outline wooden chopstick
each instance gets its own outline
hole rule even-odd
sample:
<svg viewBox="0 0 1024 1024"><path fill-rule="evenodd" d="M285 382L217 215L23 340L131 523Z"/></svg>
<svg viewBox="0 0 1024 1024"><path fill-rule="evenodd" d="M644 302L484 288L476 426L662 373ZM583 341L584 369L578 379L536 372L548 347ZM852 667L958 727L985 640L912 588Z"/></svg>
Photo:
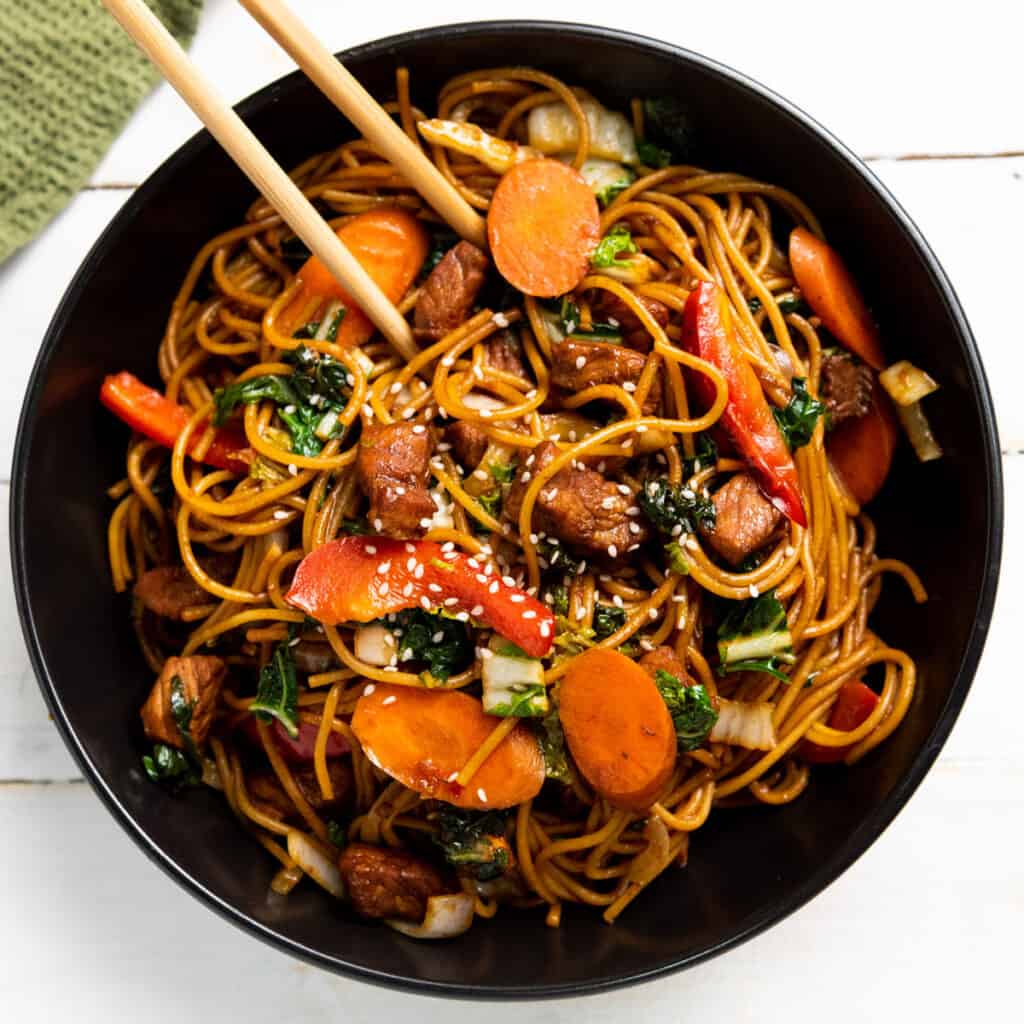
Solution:
<svg viewBox="0 0 1024 1024"><path fill-rule="evenodd" d="M483 249L487 248L486 223L421 150L282 0L240 0L241 4L253 17L289 54L306 74L375 148L392 163L409 183L458 234Z"/></svg>
<svg viewBox="0 0 1024 1024"><path fill-rule="evenodd" d="M106 7L197 115L210 132L289 226L343 286L358 306L408 361L420 353L409 324L289 177L228 104L215 92L160 21L141 0L103 0Z"/></svg>

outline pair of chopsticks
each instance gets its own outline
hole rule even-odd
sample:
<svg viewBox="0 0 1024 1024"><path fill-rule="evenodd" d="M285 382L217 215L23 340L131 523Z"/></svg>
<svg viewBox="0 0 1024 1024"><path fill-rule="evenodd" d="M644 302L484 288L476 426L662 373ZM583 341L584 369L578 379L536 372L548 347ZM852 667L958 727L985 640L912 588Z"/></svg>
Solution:
<svg viewBox="0 0 1024 1024"><path fill-rule="evenodd" d="M229 105L215 91L143 0L103 0L105 6L187 103L229 155L312 253L318 256L359 307L407 360L419 353L410 326L299 189ZM289 54L318 87L461 237L486 248L485 223L419 148L281 0L239 0L243 7Z"/></svg>

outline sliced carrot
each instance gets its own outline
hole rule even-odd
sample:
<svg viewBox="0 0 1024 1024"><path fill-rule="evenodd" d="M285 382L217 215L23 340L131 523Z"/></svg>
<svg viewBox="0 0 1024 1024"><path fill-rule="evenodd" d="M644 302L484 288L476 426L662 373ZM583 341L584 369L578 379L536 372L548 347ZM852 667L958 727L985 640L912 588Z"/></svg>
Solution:
<svg viewBox="0 0 1024 1024"><path fill-rule="evenodd" d="M462 692L378 684L367 688L358 701L350 724L368 758L393 778L424 796L442 800L460 807L480 809L511 807L536 796L545 780L543 756L535 737L521 723L503 740L476 772L468 786L463 787L453 780L501 720L485 714L478 700Z"/></svg>
<svg viewBox="0 0 1024 1024"><path fill-rule="evenodd" d="M587 273L591 256L600 238L600 216L595 195L577 170L555 160L537 159L517 164L502 177L493 195L487 217L488 240L497 268L506 280L525 294L549 299L572 291Z"/></svg>
<svg viewBox="0 0 1024 1024"><path fill-rule="evenodd" d="M337 234L358 261L392 302L398 302L405 294L423 265L429 249L429 236L422 223L413 215L395 206L367 211L354 217L339 228ZM299 293L283 313L282 327L290 334L307 323L321 318L332 301L340 301L346 312L334 340L344 347L361 346L372 334L375 328L317 256L311 256L296 275L303 282Z"/></svg>
<svg viewBox="0 0 1024 1024"><path fill-rule="evenodd" d="M795 228L790 235L789 257L794 276L805 300L827 329L843 344L876 370L883 370L886 365L879 333L856 282L835 250L805 228Z"/></svg>
<svg viewBox="0 0 1024 1024"><path fill-rule="evenodd" d="M873 388L871 409L864 415L842 423L827 435L826 450L831 465L848 491L859 504L864 505L879 492L888 475L899 434L898 425L889 400L876 381Z"/></svg>
<svg viewBox="0 0 1024 1024"><path fill-rule="evenodd" d="M652 677L625 655L603 648L594 648L575 658L562 682L559 694L559 713L570 751L582 775L612 805L635 811L645 811L671 776L676 760L677 741L670 715Z"/></svg>

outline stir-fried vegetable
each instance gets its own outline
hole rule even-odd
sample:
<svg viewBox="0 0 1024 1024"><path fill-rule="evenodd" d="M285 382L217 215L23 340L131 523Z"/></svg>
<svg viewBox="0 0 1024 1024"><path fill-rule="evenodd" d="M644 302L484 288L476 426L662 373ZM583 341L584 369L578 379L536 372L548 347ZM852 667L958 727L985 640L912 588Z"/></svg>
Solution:
<svg viewBox="0 0 1024 1024"><path fill-rule="evenodd" d="M503 641L491 644L490 656L484 658L481 671L483 692L482 699L484 711L489 714L501 717L536 717L545 715L550 709L544 678L544 669L540 660L531 658L513 644Z"/></svg>
<svg viewBox="0 0 1024 1024"><path fill-rule="evenodd" d="M580 101L588 124L590 139L589 156L618 162L629 165L639 163L632 127L624 115L607 109L593 99L584 99ZM571 153L576 150L579 140L579 132L576 119L566 105L560 101L534 107L528 116L527 129L529 145L545 154Z"/></svg>
<svg viewBox="0 0 1024 1024"><path fill-rule="evenodd" d="M569 767L564 734L557 708L552 708L543 718L535 721L535 734L539 741L544 761L546 778L562 782L569 782L571 775Z"/></svg>
<svg viewBox="0 0 1024 1024"><path fill-rule="evenodd" d="M807 525L796 468L756 375L741 350L735 336L728 302L723 292L713 282L700 283L690 294L684 309L682 343L687 350L714 365L725 376L729 395L720 423L755 475L759 484L772 502L791 520L801 526ZM693 374L690 378L694 389L710 405L716 392L711 381L702 374Z"/></svg>
<svg viewBox="0 0 1024 1024"><path fill-rule="evenodd" d="M327 855L320 842L293 828L287 834L287 847L289 855L298 865L304 873L332 895L339 899L343 899L345 895L345 887L334 857Z"/></svg>
<svg viewBox="0 0 1024 1024"><path fill-rule="evenodd" d="M130 373L122 372L105 378L100 394L101 402L132 429L168 448L172 448L191 417L190 411L168 400L159 392L145 385ZM217 430L213 441L203 456L203 461L212 466L238 473L247 473L253 454L242 432L230 427ZM189 440L189 452L193 451L204 435L206 424L201 424L192 434Z"/></svg>
<svg viewBox="0 0 1024 1024"><path fill-rule="evenodd" d="M789 257L792 270L803 297L828 330L844 345L875 370L883 370L885 363L880 336L857 284L836 251L805 228L798 227L790 234Z"/></svg>
<svg viewBox="0 0 1024 1024"><path fill-rule="evenodd" d="M785 681L789 679L779 666L794 663L793 645L785 610L772 590L743 602L732 609L718 627L717 642L721 673L737 671L756 671L767 672Z"/></svg>
<svg viewBox="0 0 1024 1024"><path fill-rule="evenodd" d="M380 207L358 214L345 222L337 231L338 236L388 298L395 304L404 296L423 265L429 248L429 236L422 222L414 215L398 207ZM360 310L318 257L312 256L296 273L301 285L295 297L281 315L281 328L290 334L311 321L321 321L327 308L339 302L346 312L336 334L335 342L345 348L362 345L375 331L372 321Z"/></svg>
<svg viewBox="0 0 1024 1024"><path fill-rule="evenodd" d="M541 316L545 322L551 342L558 344L571 335L574 340L599 341L615 344L621 343L622 337L621 328L614 324L592 321L589 329L584 330L581 326L581 314L579 308L569 296L564 296L557 303L541 306ZM559 414L547 414L552 422L556 418L577 417L581 422L589 425L589 429L581 433L575 425L570 423L569 430L576 429L580 438L600 427L577 413L564 412Z"/></svg>
<svg viewBox="0 0 1024 1024"><path fill-rule="evenodd" d="M905 360L893 364L879 375L879 381L896 405L896 412L920 461L925 462L940 458L944 453L936 440L920 403L922 399L937 390L938 385L927 373Z"/></svg>
<svg viewBox="0 0 1024 1024"><path fill-rule="evenodd" d="M850 419L838 426L829 433L826 446L829 461L839 478L855 500L862 505L871 500L881 489L889 472L898 437L897 423L891 404L883 391L875 384L869 410L862 416Z"/></svg>
<svg viewBox="0 0 1024 1024"><path fill-rule="evenodd" d="M675 537L696 532L698 528L713 529L716 521L716 510L712 500L701 495L684 485L673 485L666 479L648 480L637 494L637 502L653 525L664 535Z"/></svg>
<svg viewBox="0 0 1024 1024"><path fill-rule="evenodd" d="M266 400L276 402L278 415L285 424L291 436L293 453L314 457L321 452L324 441L341 435L342 429L339 417L351 393L347 372L341 362L301 345L285 358L297 368L293 375L266 375L239 381L215 392L214 425L222 426L238 406Z"/></svg>
<svg viewBox="0 0 1024 1024"><path fill-rule="evenodd" d="M270 661L261 670L256 698L248 710L265 720L276 719L292 738L297 738L299 734L297 716L297 682L294 662L289 644L286 640L277 646Z"/></svg>
<svg viewBox="0 0 1024 1024"><path fill-rule="evenodd" d="M428 119L417 122L418 131L431 144L450 149L475 159L497 173L502 174L518 163L541 156L540 152L512 141L491 135L478 126L469 122L438 119Z"/></svg>
<svg viewBox="0 0 1024 1024"><path fill-rule="evenodd" d="M606 275L630 284L642 284L649 280L656 265L653 260L638 251L627 226L619 223L600 241L591 258L592 266Z"/></svg>
<svg viewBox="0 0 1024 1024"><path fill-rule="evenodd" d="M879 696L861 681L848 681L842 686L835 704L831 710L827 724L830 728L843 732L853 731L866 721L879 702ZM805 740L799 747L799 756L807 762L816 764L835 763L844 760L851 749L851 745L827 746Z"/></svg>
<svg viewBox="0 0 1024 1024"><path fill-rule="evenodd" d="M420 939L440 939L453 938L466 932L472 924L474 917L474 902L473 897L464 892L449 894L433 896L428 899L424 918L420 925L398 919L387 919L386 923L395 930L409 937Z"/></svg>
<svg viewBox="0 0 1024 1024"><path fill-rule="evenodd" d="M776 746L777 741L772 718L773 704L769 702L751 702L735 701L718 698L718 718L709 736L710 742L732 744L755 750L771 750Z"/></svg>
<svg viewBox="0 0 1024 1024"><path fill-rule="evenodd" d="M478 699L460 691L377 684L368 685L357 702L351 725L367 757L382 770L419 794L465 808L488 809L511 807L537 795L545 778L542 753L530 729L518 723L481 765L466 788L457 783L458 775L495 728L495 719L484 712Z"/></svg>
<svg viewBox="0 0 1024 1024"><path fill-rule="evenodd" d="M393 628L397 649L397 658L399 663L412 660L427 663L429 674L436 680L445 681L453 674L464 670L473 661L473 643L465 624L445 615L431 614L420 608L403 611L388 617L388 628Z"/></svg>
<svg viewBox="0 0 1024 1024"><path fill-rule="evenodd" d="M809 394L805 379L793 377L792 382L792 395L785 409L773 409L773 414L791 451L807 445L810 441L819 418L826 413L824 404Z"/></svg>
<svg viewBox="0 0 1024 1024"><path fill-rule="evenodd" d="M500 813L489 811L482 814L445 806L437 815L438 829L433 841L443 850L447 862L481 883L500 877L515 861L505 833L505 819Z"/></svg>
<svg viewBox="0 0 1024 1024"><path fill-rule="evenodd" d="M599 239L600 219L596 198L580 174L572 168L555 160L537 159L517 164L502 177L493 195L487 216L488 239L496 267L506 280L525 294L543 298L559 296L574 290L589 270L589 259Z"/></svg>
<svg viewBox="0 0 1024 1024"><path fill-rule="evenodd" d="M142 761L146 773L151 781L164 784L173 791L200 784L201 774L196 764L185 752L161 743L153 745L152 753L143 756Z"/></svg>
<svg viewBox="0 0 1024 1024"><path fill-rule="evenodd" d="M574 659L560 685L559 713L569 749L578 768L592 787L612 805L640 812L646 810L670 778L676 762L677 739L671 718L654 680L630 658L605 648L592 648Z"/></svg>
<svg viewBox="0 0 1024 1024"><path fill-rule="evenodd" d="M674 675L664 670L658 670L655 675L655 683L669 711L677 737L677 745L680 752L688 752L702 746L719 716L703 684L685 685Z"/></svg>
<svg viewBox="0 0 1024 1024"><path fill-rule="evenodd" d="M322 623L368 622L393 612L418 607L428 610L441 608L461 621L476 620L523 649L530 657L542 657L550 651L554 634L554 617L549 608L521 589L505 583L497 574L489 575L479 560L429 541L404 542L382 537L348 536L322 545L305 557L298 567L286 600Z"/></svg>
<svg viewBox="0 0 1024 1024"><path fill-rule="evenodd" d="M606 207L635 180L635 172L617 162L610 160L593 158L585 160L579 172L592 190L602 206ZM569 163L573 158L570 153L558 158Z"/></svg>

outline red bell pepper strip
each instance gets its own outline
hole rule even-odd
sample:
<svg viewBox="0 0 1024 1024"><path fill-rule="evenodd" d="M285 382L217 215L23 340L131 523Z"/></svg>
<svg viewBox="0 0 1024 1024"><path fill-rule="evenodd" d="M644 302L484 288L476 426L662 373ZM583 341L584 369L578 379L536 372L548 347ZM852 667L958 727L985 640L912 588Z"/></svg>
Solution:
<svg viewBox="0 0 1024 1024"><path fill-rule="evenodd" d="M553 611L521 589L504 583L496 573L486 574L483 561L428 541L402 541L376 536L348 536L323 545L306 556L298 566L286 601L323 623L368 622L394 612L416 607L462 613L492 629L533 657L542 657L550 652L555 631Z"/></svg>
<svg viewBox="0 0 1024 1024"><path fill-rule="evenodd" d="M879 333L855 280L836 251L805 228L799 227L792 231L789 244L789 258L794 277L803 297L828 330L844 345L877 371L884 370L886 363Z"/></svg>
<svg viewBox="0 0 1024 1024"><path fill-rule="evenodd" d="M135 431L171 449L192 415L187 409L172 402L159 392L149 387L126 371L105 378L100 394L101 402L120 419ZM226 427L218 429L202 461L214 467L238 473L247 473L252 455L244 434L236 428ZM206 423L201 423L190 436L189 452L195 447L206 429Z"/></svg>
<svg viewBox="0 0 1024 1024"><path fill-rule="evenodd" d="M298 736L293 739L279 721L275 720L268 724L268 731L283 759L292 764L311 764L314 760L315 743L319 727L309 722L298 722ZM332 730L327 740L326 753L327 758L339 757L350 752L350 747L346 738ZM239 727L246 738L256 747L260 747L261 743L256 721L252 714L247 713L239 720Z"/></svg>
<svg viewBox="0 0 1024 1024"><path fill-rule="evenodd" d="M683 312L682 346L688 351L716 367L724 375L728 389L728 400L719 422L743 458L751 467L762 489L774 505L791 520L801 526L807 525L796 468L758 379L736 341L726 295L713 282L701 282L690 294ZM692 373L690 378L699 397L709 406L714 402L715 386L704 374Z"/></svg>
<svg viewBox="0 0 1024 1024"><path fill-rule="evenodd" d="M844 684L828 719L828 726L839 731L848 732L857 728L867 719L878 703L879 697L861 681L851 681ZM825 746L805 740L801 745L799 755L805 762L817 764L836 763L842 761L854 745L837 746Z"/></svg>
<svg viewBox="0 0 1024 1024"><path fill-rule="evenodd" d="M898 423L889 399L876 380L873 385L871 406L865 414L842 423L827 435L826 449L830 463L847 490L860 505L866 504L879 492L888 475L899 435Z"/></svg>

